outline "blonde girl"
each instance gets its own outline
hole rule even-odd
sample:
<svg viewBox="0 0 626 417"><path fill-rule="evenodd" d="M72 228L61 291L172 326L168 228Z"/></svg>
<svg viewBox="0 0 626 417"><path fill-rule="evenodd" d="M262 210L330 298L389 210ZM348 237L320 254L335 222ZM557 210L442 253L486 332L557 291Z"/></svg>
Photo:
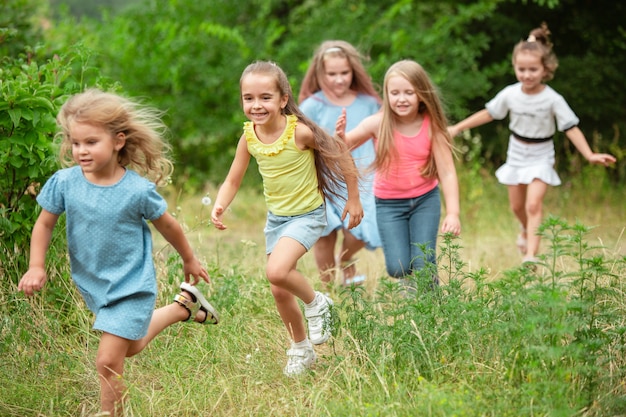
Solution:
<svg viewBox="0 0 626 417"><path fill-rule="evenodd" d="M450 135L455 136L464 130L473 128L495 120L503 120L508 113L510 134L506 162L495 172L499 182L508 186L509 204L520 225L520 232L515 243L523 257L522 263L536 263L541 238L535 233L542 222L543 201L549 185L558 186L562 182L554 169L555 153L553 138L556 130L563 131L583 156L591 163L607 165L616 161L613 155L594 153L590 148L583 133L578 127L579 120L562 96L544 83L552 79L559 63L552 48L546 23L540 27L532 30L527 38L515 45L512 56L512 64L518 82L506 87L487 103L484 109L449 127Z"/></svg>
<svg viewBox="0 0 626 417"><path fill-rule="evenodd" d="M217 323L217 313L195 286L201 278L209 283L209 275L195 256L179 224L167 211L166 201L156 192L156 184L166 180L172 171L172 165L167 158L168 145L161 139L164 128L156 111L114 94L91 89L68 99L57 116L62 141L60 158L67 167L56 172L46 183L37 197L42 210L33 228L29 268L18 284L18 289L29 296L42 289L46 281L45 258L54 228L60 215L66 213L66 230L72 277L87 306L95 315L94 329L101 331L100 341L96 357L96 366L100 381L101 410L113 416L121 414L125 389L123 379L125 358L139 353L163 329L174 323L191 319L201 323ZM182 258L185 281L173 303L154 311L157 287L152 255L152 241L148 220L177 251Z"/></svg>
<svg viewBox="0 0 626 417"><path fill-rule="evenodd" d="M335 124L343 109L346 109L350 129L355 126L364 118L377 112L382 101L363 65L363 58L356 48L349 43L341 40L329 40L322 43L317 49L303 80L299 96L300 108L310 119L330 133L334 133ZM322 282L329 283L334 277L336 269L341 265L342 285L363 284L366 276L357 272L355 255L363 248L373 250L381 246L376 220L374 197L372 191L373 173L365 169L373 162L375 155L373 141L369 140L352 150L351 154L357 166L361 170L360 195L365 215L360 225L348 231L346 222L341 222L342 205L329 201L326 205L327 227L313 249ZM340 246L335 254L339 232L343 235Z"/></svg>
<svg viewBox="0 0 626 417"><path fill-rule="evenodd" d="M320 292L314 291L307 279L296 269L298 260L313 246L326 226L324 199L337 196L344 182L347 188L347 199L342 217L349 216L348 229L358 225L363 215L358 188L358 173L346 147L342 142L330 136L301 113L295 101L286 75L275 63L260 61L247 66L240 78L241 101L244 113L249 120L244 125L244 131L238 142L236 153L229 172L217 195L211 217L213 224L220 230L227 229L221 218L236 195L252 155L256 159L263 181L265 199L268 210L265 230L267 262L266 273L279 314L292 339L284 372L288 376L301 374L313 365L317 357L311 345L325 343L330 335L330 315L331 299ZM308 322L308 335L300 307L297 298L305 304L305 316Z"/></svg>
<svg viewBox="0 0 626 417"><path fill-rule="evenodd" d="M441 233L460 234L458 179L454 165L451 139L446 128L446 118L436 89L425 70L416 61L404 60L395 63L387 71L384 80L383 103L382 111L365 119L353 130L345 133L346 117L345 113L337 120L337 133L352 149L373 136L376 148L374 191L378 227L382 242L387 272L392 277L401 278L423 269L427 263L436 265L436 245L441 213L439 187L441 183L445 202L446 214L441 225ZM437 283L436 273L432 278Z"/></svg>

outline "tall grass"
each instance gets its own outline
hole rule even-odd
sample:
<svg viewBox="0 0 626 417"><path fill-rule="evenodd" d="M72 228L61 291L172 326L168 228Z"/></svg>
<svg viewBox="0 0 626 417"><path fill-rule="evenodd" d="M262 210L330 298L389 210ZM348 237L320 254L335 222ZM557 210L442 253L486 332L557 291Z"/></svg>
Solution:
<svg viewBox="0 0 626 417"><path fill-rule="evenodd" d="M167 329L141 354L128 360L125 375L129 399L124 413L129 416L626 416L626 256L621 238L625 224L622 199L579 184L553 189L547 196L540 265L535 268L523 267L515 250L516 225L507 209L506 196L487 173L476 170L460 177L474 185L465 184L462 238L441 237L438 256L439 287L432 287L430 273L411 276L414 292L385 276L381 251L361 253L358 268L368 273L367 285L347 289L332 287L337 325L330 343L317 347L318 363L312 372L296 379L282 376L289 340L276 311L264 274L263 224L266 207L257 192L242 190L224 219L231 228L221 233L207 224L210 207L201 205L200 196L170 195L171 209L186 227L188 237L209 268L213 283L202 287L221 314L221 323L215 327L182 322ZM99 336L90 329L92 320L70 279L62 244L49 260L50 281L42 293L29 300L15 290L20 273L14 265L1 265L5 278L0 299L0 416L92 416L98 412L98 380L94 365ZM160 290L157 305L170 303L181 279L179 260L158 236L154 236ZM311 255L304 256L300 267L320 289Z"/></svg>

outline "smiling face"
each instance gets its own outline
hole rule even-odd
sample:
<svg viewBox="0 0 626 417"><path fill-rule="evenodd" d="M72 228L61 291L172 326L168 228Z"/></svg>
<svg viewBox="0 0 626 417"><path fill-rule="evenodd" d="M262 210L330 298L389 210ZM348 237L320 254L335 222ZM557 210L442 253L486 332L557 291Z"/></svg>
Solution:
<svg viewBox="0 0 626 417"><path fill-rule="evenodd" d="M119 150L123 147L125 143L123 134L114 135L110 132L102 127L88 123L72 122L69 128L69 139L72 145L72 156L74 160L81 168L84 174L88 177L101 177L109 175L119 166L117 158Z"/></svg>
<svg viewBox="0 0 626 417"><path fill-rule="evenodd" d="M276 80L272 75L260 73L249 73L241 81L241 98L244 113L248 119L256 125L272 124L282 113L282 109L286 106L288 99L288 94L281 95Z"/></svg>
<svg viewBox="0 0 626 417"><path fill-rule="evenodd" d="M543 90L544 86L542 82L546 74L546 70L542 62L541 55L536 52L526 50L518 51L515 56L513 64L516 77L518 81L522 83L522 91L527 94L535 94Z"/></svg>
<svg viewBox="0 0 626 417"><path fill-rule="evenodd" d="M332 98L340 99L351 93L350 87L352 83L353 75L353 71L347 58L338 56L329 56L324 58L324 71L322 79L323 92Z"/></svg>
<svg viewBox="0 0 626 417"><path fill-rule="evenodd" d="M407 79L399 75L391 75L387 81L386 91L390 109L394 112L398 118L414 117L418 114L419 106L419 99L414 87Z"/></svg>

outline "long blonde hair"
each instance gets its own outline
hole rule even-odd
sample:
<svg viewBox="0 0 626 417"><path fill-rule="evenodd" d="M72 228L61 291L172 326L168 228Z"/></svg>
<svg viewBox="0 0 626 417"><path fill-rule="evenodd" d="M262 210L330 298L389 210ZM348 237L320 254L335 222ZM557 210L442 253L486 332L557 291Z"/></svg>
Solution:
<svg viewBox="0 0 626 417"><path fill-rule="evenodd" d="M326 198L345 200L340 191L346 188L343 182L344 175L353 175L358 179L358 171L353 163L351 172L343 172L343 159L351 157L347 147L340 139L329 135L315 123L302 113L294 99L291 87L286 74L276 63L268 61L256 61L245 68L240 79L240 86L244 78L251 74L260 74L272 76L276 82L277 88L281 96L287 95L288 101L281 113L285 115L295 115L299 122L307 126L313 133L317 147L314 151L315 162L319 191Z"/></svg>
<svg viewBox="0 0 626 417"><path fill-rule="evenodd" d="M394 76L400 76L409 81L415 90L419 103L418 113L430 116L431 129L430 136L431 141L445 140L445 145L454 151L452 140L447 130L447 119L440 100L438 91L421 65L411 60L403 60L395 63L387 70L384 80L383 101L383 113L377 138L378 138L374 168L384 171L389 169L391 160L397 157L397 150L394 143L394 133L395 117L390 105L388 95L388 83L390 78ZM437 170L433 153L431 152L428 161L421 171L421 175L427 178L437 178Z"/></svg>
<svg viewBox="0 0 626 417"><path fill-rule="evenodd" d="M173 171L173 165L168 156L171 147L164 139L164 135L167 130L161 119L162 112L135 102L116 94L106 92L96 89L89 89L84 92L74 95L63 104L57 117L57 122L61 130L57 135L61 137L60 158L63 166L70 166L75 164L72 155L72 146L70 134L70 124L75 123L85 123L102 127L113 135L120 133L125 134L125 144L118 154L118 161L120 165L133 169L156 184L161 185L166 183Z"/></svg>
<svg viewBox="0 0 626 417"><path fill-rule="evenodd" d="M301 103L307 98L322 89L321 81L325 73L324 60L329 57L338 57L347 59L352 71L352 81L350 87L353 91L374 97L380 104L382 101L363 64L366 59L355 47L346 41L338 40L326 40L317 49L302 81L298 98L298 102Z"/></svg>

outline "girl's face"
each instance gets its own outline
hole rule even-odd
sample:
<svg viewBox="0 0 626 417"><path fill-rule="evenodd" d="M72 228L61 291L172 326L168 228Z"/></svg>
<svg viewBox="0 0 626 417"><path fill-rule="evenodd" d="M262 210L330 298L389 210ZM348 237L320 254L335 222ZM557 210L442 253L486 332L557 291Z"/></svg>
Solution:
<svg viewBox="0 0 626 417"><path fill-rule="evenodd" d="M76 122L71 122L69 128L69 139L72 145L72 156L74 160L81 168L84 174L88 177L96 177L110 173L112 168L114 169L119 165L117 159L118 152L125 145L124 135L120 134L116 136L112 134L107 130L102 127L86 123Z"/></svg>
<svg viewBox="0 0 626 417"><path fill-rule="evenodd" d="M282 113L282 109L286 106L288 99L288 94L281 95L274 77L266 74L252 73L245 76L241 82L241 94L244 113L248 119L256 125L270 124L278 118Z"/></svg>
<svg viewBox="0 0 626 417"><path fill-rule="evenodd" d="M322 85L325 87L323 91L337 98L341 98L350 93L350 87L352 83L353 71L347 58L343 57L332 56L330 57L324 58L324 72Z"/></svg>
<svg viewBox="0 0 626 417"><path fill-rule="evenodd" d="M516 55L514 61L514 69L517 80L522 83L522 91L527 94L533 94L538 93L543 90L544 86L542 81L546 73L546 71L541 59L540 55L531 51L519 51Z"/></svg>
<svg viewBox="0 0 626 417"><path fill-rule="evenodd" d="M414 117L418 114L419 104L419 99L414 87L407 79L399 75L391 75L387 81L387 95L389 104L392 111L400 118Z"/></svg>

